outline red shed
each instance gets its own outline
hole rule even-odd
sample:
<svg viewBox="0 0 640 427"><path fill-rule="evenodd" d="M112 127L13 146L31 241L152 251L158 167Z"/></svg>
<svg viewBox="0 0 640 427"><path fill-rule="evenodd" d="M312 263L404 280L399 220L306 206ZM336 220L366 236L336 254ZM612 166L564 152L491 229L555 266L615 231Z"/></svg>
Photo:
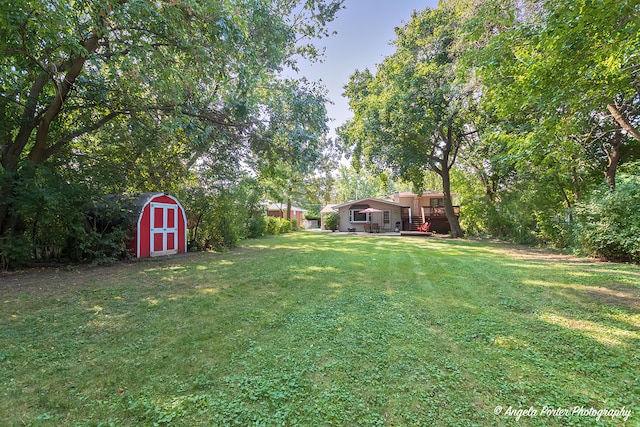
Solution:
<svg viewBox="0 0 640 427"><path fill-rule="evenodd" d="M167 255L186 252L187 248L187 224L185 210L176 198L166 193L144 193L134 199L133 203L135 208L133 213L137 215L137 223L134 235L129 243L128 250L138 258L142 258Z"/></svg>

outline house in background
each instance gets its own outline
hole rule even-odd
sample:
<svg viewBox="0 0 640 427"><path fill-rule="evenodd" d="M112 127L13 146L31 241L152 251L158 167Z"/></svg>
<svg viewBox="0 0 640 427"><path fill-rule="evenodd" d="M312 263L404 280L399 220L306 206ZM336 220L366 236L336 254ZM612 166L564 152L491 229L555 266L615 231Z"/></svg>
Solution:
<svg viewBox="0 0 640 427"><path fill-rule="evenodd" d="M444 194L440 191L425 191L421 195L417 195L411 192L397 193L393 194L391 198L395 201L409 207L403 213L403 226L402 230L409 231L415 231L425 222L431 222L430 230L442 234L450 233L451 228L447 219L444 206ZM456 216L460 216L460 207L456 205L452 207ZM455 199L455 195L452 195Z"/></svg>
<svg viewBox="0 0 640 427"><path fill-rule="evenodd" d="M287 203L271 203L266 206L267 211L266 215L269 216L281 218L287 218L286 212L287 210ZM292 204L289 218L297 220L298 224L302 226L303 222L304 216L307 212L307 210L293 205Z"/></svg>
<svg viewBox="0 0 640 427"><path fill-rule="evenodd" d="M327 205L320 213L331 211L338 212L340 216L339 231L365 231L365 224L377 223L381 231L395 231L396 227L401 231L415 231L425 222L431 222L430 230L438 233L445 234L450 232L450 226L444 210L444 196L442 192L432 191L426 191L419 195L410 192L402 193L395 193L388 199L367 198L336 205ZM359 212L368 208L376 209L383 212L365 213ZM459 215L459 206L454 206L455 215Z"/></svg>
<svg viewBox="0 0 640 427"><path fill-rule="evenodd" d="M391 200L370 198L366 198L332 206L333 211L337 211L340 217L339 226L338 231L368 231L365 227L371 224L377 224L377 228L382 232L394 231L396 227L396 223L401 226L403 209L409 207ZM366 213L359 212L369 208L380 210L382 212Z"/></svg>

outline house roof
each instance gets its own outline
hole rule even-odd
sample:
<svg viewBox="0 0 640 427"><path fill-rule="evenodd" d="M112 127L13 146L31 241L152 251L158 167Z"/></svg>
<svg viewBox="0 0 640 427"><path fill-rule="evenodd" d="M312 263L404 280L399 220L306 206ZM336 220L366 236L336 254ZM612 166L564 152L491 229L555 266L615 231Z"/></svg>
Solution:
<svg viewBox="0 0 640 427"><path fill-rule="evenodd" d="M334 207L338 205L335 204L328 204L324 206L320 212L321 213L325 213L334 212Z"/></svg>
<svg viewBox="0 0 640 427"><path fill-rule="evenodd" d="M395 193L394 196L403 197L414 197L419 196L417 197L428 195L443 195L443 191L431 190L426 190L420 195L417 194L412 192L407 192Z"/></svg>
<svg viewBox="0 0 640 427"><path fill-rule="evenodd" d="M288 204L284 203L272 203L267 205L267 210L271 211L272 210L277 210L279 211L286 210ZM291 211L294 212L299 211L303 212L307 212L307 210L293 205L291 207Z"/></svg>
<svg viewBox="0 0 640 427"><path fill-rule="evenodd" d="M334 210L347 206L354 205L364 205L371 202L387 204L392 206L401 207L409 207L408 205L395 202L391 200L386 199L368 198L363 199L355 200L341 204L335 205L333 207Z"/></svg>

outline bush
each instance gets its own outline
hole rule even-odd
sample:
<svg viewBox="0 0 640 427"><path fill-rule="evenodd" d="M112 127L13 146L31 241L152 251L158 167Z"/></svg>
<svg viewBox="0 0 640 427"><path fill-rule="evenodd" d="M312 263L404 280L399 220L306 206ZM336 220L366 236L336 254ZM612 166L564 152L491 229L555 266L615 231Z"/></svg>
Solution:
<svg viewBox="0 0 640 427"><path fill-rule="evenodd" d="M265 234L276 235L284 233L292 232L291 224L292 226L291 221L283 218L273 217L269 216L265 217L266 225L265 230Z"/></svg>
<svg viewBox="0 0 640 427"><path fill-rule="evenodd" d="M242 180L237 183L226 188L206 189L208 188L194 187L188 188L179 195L186 210L189 227L189 250L199 250L203 248L212 248L223 251L237 245L240 240L249 237L259 237L265 234L265 223L263 218L255 216L259 209L259 194L251 190L254 184L252 180Z"/></svg>
<svg viewBox="0 0 640 427"><path fill-rule="evenodd" d="M207 235L207 243L216 250L225 250L236 246L239 241L245 237L245 222L247 213L243 206L236 201L237 193L236 191L221 190L218 195L214 198L213 207L209 213Z"/></svg>
<svg viewBox="0 0 640 427"><path fill-rule="evenodd" d="M292 226L291 221L286 219L280 218L278 218L279 221L280 233L288 233L292 231Z"/></svg>
<svg viewBox="0 0 640 427"><path fill-rule="evenodd" d="M272 235L276 235L280 234L280 223L279 218L268 216L266 217L265 218L265 234Z"/></svg>
<svg viewBox="0 0 640 427"><path fill-rule="evenodd" d="M558 248L565 248L568 246L570 234L570 222L567 217L569 213L568 211L557 213L549 210L535 212L536 224L536 237L539 242Z"/></svg>
<svg viewBox="0 0 640 427"><path fill-rule="evenodd" d="M334 231L338 229L340 218L338 214L333 212L332 212L325 215L325 228Z"/></svg>
<svg viewBox="0 0 640 427"><path fill-rule="evenodd" d="M576 250L581 253L599 256L610 260L640 262L640 175L620 174L617 181L615 192L604 186L593 192L588 202L576 204L576 223L574 231L574 238Z"/></svg>
<svg viewBox="0 0 640 427"><path fill-rule="evenodd" d="M290 220L291 227L291 231L298 231L300 228L297 218L296 220L295 218Z"/></svg>
<svg viewBox="0 0 640 427"><path fill-rule="evenodd" d="M122 228L118 227L112 229L105 233L101 233L93 229L86 234L82 233L81 237L73 247L78 251L78 255L69 257L73 260L78 260L80 256L96 265L105 265L112 264L119 260L127 258L130 255L127 250L128 232Z"/></svg>
<svg viewBox="0 0 640 427"><path fill-rule="evenodd" d="M94 207L104 204L100 196L93 194L90 188L81 184L70 184L65 176L47 167L27 163L17 178L4 174L0 174L0 186L4 179L14 187L13 195L9 201L11 214L16 225L12 233L0 237L0 268L14 268L32 265L36 262L69 262L88 261L99 264L112 262L126 255L126 223L118 227L111 225L107 228L96 227L96 223L89 224L87 220L91 199L95 199Z"/></svg>
<svg viewBox="0 0 640 427"><path fill-rule="evenodd" d="M256 238L264 236L266 227L266 222L264 217L261 216L256 218L252 218L248 221L247 228L247 238Z"/></svg>

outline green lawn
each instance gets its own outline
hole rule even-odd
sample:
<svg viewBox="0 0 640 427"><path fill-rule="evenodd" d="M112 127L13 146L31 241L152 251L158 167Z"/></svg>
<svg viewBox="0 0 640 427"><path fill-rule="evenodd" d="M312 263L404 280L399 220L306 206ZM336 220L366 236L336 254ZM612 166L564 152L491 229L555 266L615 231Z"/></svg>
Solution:
<svg viewBox="0 0 640 427"><path fill-rule="evenodd" d="M0 419L7 425L59 426L64 425L305 426L640 425L640 267L596 262L517 247L476 241L326 234L303 232L247 241L243 247L224 254L206 253L99 268L0 275L2 298L0 312ZM591 410L631 410L627 421L602 414L599 422ZM581 413L553 417L542 412L546 409L566 411L583 406ZM520 418L512 411L534 409Z"/></svg>

